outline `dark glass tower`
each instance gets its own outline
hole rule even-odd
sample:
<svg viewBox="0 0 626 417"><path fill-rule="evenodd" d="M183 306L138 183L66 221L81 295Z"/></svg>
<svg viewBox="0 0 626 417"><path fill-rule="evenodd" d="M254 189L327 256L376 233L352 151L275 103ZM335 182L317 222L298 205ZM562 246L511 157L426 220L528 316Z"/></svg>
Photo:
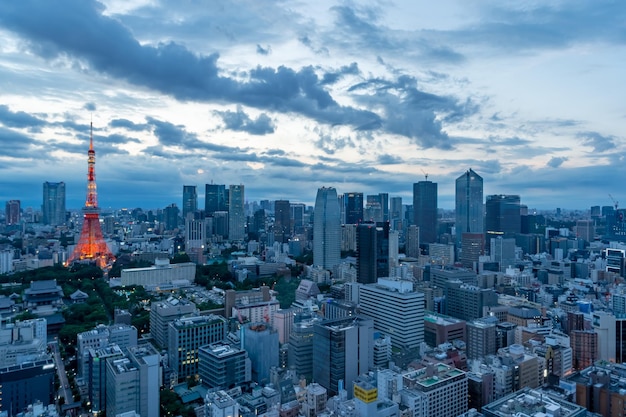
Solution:
<svg viewBox="0 0 626 417"><path fill-rule="evenodd" d="M344 194L344 199L346 206L345 214L346 218L345 223L348 224L357 224L363 221L364 214L363 193L358 193L348 193Z"/></svg>
<svg viewBox="0 0 626 417"><path fill-rule="evenodd" d="M521 222L520 199L520 195L491 195L486 197L486 202L485 206L486 212L485 222L486 224L486 239L485 244L489 248L491 238L499 237L508 238L514 237L521 232Z"/></svg>
<svg viewBox="0 0 626 417"><path fill-rule="evenodd" d="M471 169L470 169L456 179L456 224L456 238L457 244L462 244L462 233L484 233L483 194L483 178L481 177Z"/></svg>
<svg viewBox="0 0 626 417"><path fill-rule="evenodd" d="M274 229L275 241L282 243L286 243L291 235L291 208L289 200L276 200L274 205L275 209L275 216Z"/></svg>
<svg viewBox="0 0 626 417"><path fill-rule="evenodd" d="M340 263L341 235L340 211L336 189L331 187L323 187L318 189L315 204L313 232L313 259L314 265L330 270Z"/></svg>
<svg viewBox="0 0 626 417"><path fill-rule="evenodd" d="M183 219L187 219L187 215L190 213L194 213L197 211L198 207L197 186L183 185Z"/></svg>
<svg viewBox="0 0 626 417"><path fill-rule="evenodd" d="M421 181L414 184L413 191L414 224L420 228L420 243L435 243L437 240L437 184L430 181Z"/></svg>
<svg viewBox="0 0 626 417"><path fill-rule="evenodd" d="M205 212L206 216L212 216L214 212L219 211L228 211L228 197L226 188L224 184L205 184Z"/></svg>
<svg viewBox="0 0 626 417"><path fill-rule="evenodd" d="M377 278L389 276L389 222L380 222L376 223L371 222L359 224L357 228L357 282L364 284L377 283Z"/></svg>
<svg viewBox="0 0 626 417"><path fill-rule="evenodd" d="M65 182L45 182L43 185L43 204L42 208L43 220L43 224L55 226L65 224L66 212L66 199Z"/></svg>

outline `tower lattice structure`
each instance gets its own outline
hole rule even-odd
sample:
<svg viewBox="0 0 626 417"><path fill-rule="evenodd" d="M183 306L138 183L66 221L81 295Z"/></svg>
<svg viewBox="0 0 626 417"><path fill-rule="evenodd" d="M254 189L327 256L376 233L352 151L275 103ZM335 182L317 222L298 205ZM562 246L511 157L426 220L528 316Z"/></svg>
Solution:
<svg viewBox="0 0 626 417"><path fill-rule="evenodd" d="M85 205L83 208L83 225L78 244L75 247L73 252L68 261L69 264L75 261L90 261L95 262L99 267L103 268L114 260L114 256L110 251L103 237L99 216L100 211L97 200L97 190L95 176L95 151L93 147L93 125L91 125L90 142L88 153L87 195Z"/></svg>

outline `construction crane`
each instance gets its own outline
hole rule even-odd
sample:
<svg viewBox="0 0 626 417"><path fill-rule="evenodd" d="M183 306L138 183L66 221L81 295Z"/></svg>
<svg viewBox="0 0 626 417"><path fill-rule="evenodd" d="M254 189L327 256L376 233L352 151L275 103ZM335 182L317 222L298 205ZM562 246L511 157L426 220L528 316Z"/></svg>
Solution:
<svg viewBox="0 0 626 417"><path fill-rule="evenodd" d="M420 169L424 175L425 177L426 182L428 179L428 173L424 171L424 170L420 168Z"/></svg>
<svg viewBox="0 0 626 417"><path fill-rule="evenodd" d="M615 200L613 196L610 193L608 194L612 201L614 205L615 210L617 211L619 202Z"/></svg>

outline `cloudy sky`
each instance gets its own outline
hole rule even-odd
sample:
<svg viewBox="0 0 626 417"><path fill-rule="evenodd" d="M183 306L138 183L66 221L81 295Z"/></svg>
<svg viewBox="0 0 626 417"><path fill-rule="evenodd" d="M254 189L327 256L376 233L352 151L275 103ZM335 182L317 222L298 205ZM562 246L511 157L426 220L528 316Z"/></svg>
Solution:
<svg viewBox="0 0 626 417"><path fill-rule="evenodd" d="M439 183L439 207L454 208L454 179L471 167L485 179L485 194L521 194L522 203L537 209L567 208L584 209L592 205L612 205L609 194L626 204L626 129L626 3L619 1L407 1L112 0L22 0L0 2L0 201L22 199L22 206L41 206L43 181L66 182L68 208L80 208L85 199L89 124L93 119L99 206L159 208L174 202L181 206L182 185L197 185L203 206L205 183L245 184L247 200L282 199L312 204L319 186L335 186L339 192L388 193L411 204L412 184L425 178Z"/></svg>

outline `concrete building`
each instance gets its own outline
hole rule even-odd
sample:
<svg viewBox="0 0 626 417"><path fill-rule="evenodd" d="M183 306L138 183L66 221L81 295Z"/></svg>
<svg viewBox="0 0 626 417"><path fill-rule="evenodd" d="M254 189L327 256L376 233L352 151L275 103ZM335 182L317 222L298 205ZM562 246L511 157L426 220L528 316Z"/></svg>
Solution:
<svg viewBox="0 0 626 417"><path fill-rule="evenodd" d="M247 324L243 329L243 347L248 353L251 362L252 380L260 384L264 384L269 383L270 371L270 367L278 367L279 359L279 344L277 331L265 322Z"/></svg>
<svg viewBox="0 0 626 417"><path fill-rule="evenodd" d="M567 378L567 382L576 384L576 390L575 399L577 404L585 408L590 412L596 413L605 417L611 417L625 415L626 411L626 366L605 361L597 361L592 366L573 374Z"/></svg>
<svg viewBox="0 0 626 417"><path fill-rule="evenodd" d="M493 318L481 318L467 322L467 355L468 359L476 359L495 354L497 346L496 341L496 329L497 319Z"/></svg>
<svg viewBox="0 0 626 417"><path fill-rule="evenodd" d="M90 411L97 414L106 410L106 361L124 357L124 353L118 345L113 344L106 347L97 349L90 348L88 351L87 374L85 378L88 390L88 397L90 405Z"/></svg>
<svg viewBox="0 0 626 417"><path fill-rule="evenodd" d="M447 283L445 304L446 306L445 311L447 315L460 319L468 321L482 317L484 306L496 306L498 302L497 295L493 289L485 289L472 285L465 284L460 281L451 281Z"/></svg>
<svg viewBox="0 0 626 417"><path fill-rule="evenodd" d="M171 297L164 301L152 302L150 310L150 333L154 341L158 347L163 348L169 346L169 323L185 316L190 316L197 315L198 311L194 303L185 299L180 299Z"/></svg>
<svg viewBox="0 0 626 417"><path fill-rule="evenodd" d="M390 336L394 347L408 350L417 349L424 340L424 294L413 290L413 282L406 280L399 280L387 278L379 278L376 284L361 285L359 289L359 305L361 314L371 318L375 329Z"/></svg>
<svg viewBox="0 0 626 417"><path fill-rule="evenodd" d="M224 317L211 314L206 316L196 316L179 318L169 323L168 353L169 359L169 365L172 373L172 379L181 380L189 376L194 377L198 374L198 349L202 346L222 341L226 338L228 328L227 321Z"/></svg>
<svg viewBox="0 0 626 417"><path fill-rule="evenodd" d="M351 384L362 373L369 371L373 366L373 353L372 349L373 337L373 320L363 317L352 317L348 318L323 321L314 325L313 349L313 380L326 388L331 395L338 394L342 383Z"/></svg>
<svg viewBox="0 0 626 417"><path fill-rule="evenodd" d="M244 239L245 235L246 218L244 209L245 201L244 191L245 187L242 183L241 185L230 185L228 194L229 198L228 211L228 238L232 241L239 241Z"/></svg>
<svg viewBox="0 0 626 417"><path fill-rule="evenodd" d="M403 383L404 389L400 391L401 403L413 411L413 417L437 417L458 416L467 411L468 403L467 395L468 391L467 374L461 370L439 363L414 371L403 373Z"/></svg>
<svg viewBox="0 0 626 417"><path fill-rule="evenodd" d="M587 416L587 410L579 405L555 397L551 397L541 392L526 387L520 391L508 395L482 407L482 412L485 417L493 417L524 416L541 417L545 416L574 417L583 417Z"/></svg>
<svg viewBox="0 0 626 417"><path fill-rule="evenodd" d="M134 411L141 416L159 416L159 389L161 385L160 357L157 351L148 343L139 347L128 348L126 357L107 361L106 394L106 409L107 415L116 415L126 412Z"/></svg>
<svg viewBox="0 0 626 417"><path fill-rule="evenodd" d="M132 268L122 269L121 274L121 285L128 286L140 285L149 290L156 290L161 284L169 284L175 282L185 281L192 284L195 280L196 264L191 262L185 263L170 264L169 259L157 259L154 266L141 268Z"/></svg>
<svg viewBox="0 0 626 417"><path fill-rule="evenodd" d="M54 404L55 390L54 385L56 370L54 359L48 353L41 353L37 355L32 355L22 358L21 362L10 366L2 365L0 368L0 385L2 394L0 397L0 413L5 412L9 415L17 415L30 405L40 401L47 404Z"/></svg>
<svg viewBox="0 0 626 417"><path fill-rule="evenodd" d="M424 341L431 347L436 347L444 343L451 342L458 340L466 341L466 322L463 320L430 311L426 311L424 315Z"/></svg>
<svg viewBox="0 0 626 417"><path fill-rule="evenodd" d="M225 389L240 386L251 381L251 364L246 351L222 342L199 347L199 375L203 385L210 387L208 388Z"/></svg>
<svg viewBox="0 0 626 417"><path fill-rule="evenodd" d="M239 416L239 403L224 391L220 390L215 392L208 392L205 397L204 414L205 417L232 417Z"/></svg>

